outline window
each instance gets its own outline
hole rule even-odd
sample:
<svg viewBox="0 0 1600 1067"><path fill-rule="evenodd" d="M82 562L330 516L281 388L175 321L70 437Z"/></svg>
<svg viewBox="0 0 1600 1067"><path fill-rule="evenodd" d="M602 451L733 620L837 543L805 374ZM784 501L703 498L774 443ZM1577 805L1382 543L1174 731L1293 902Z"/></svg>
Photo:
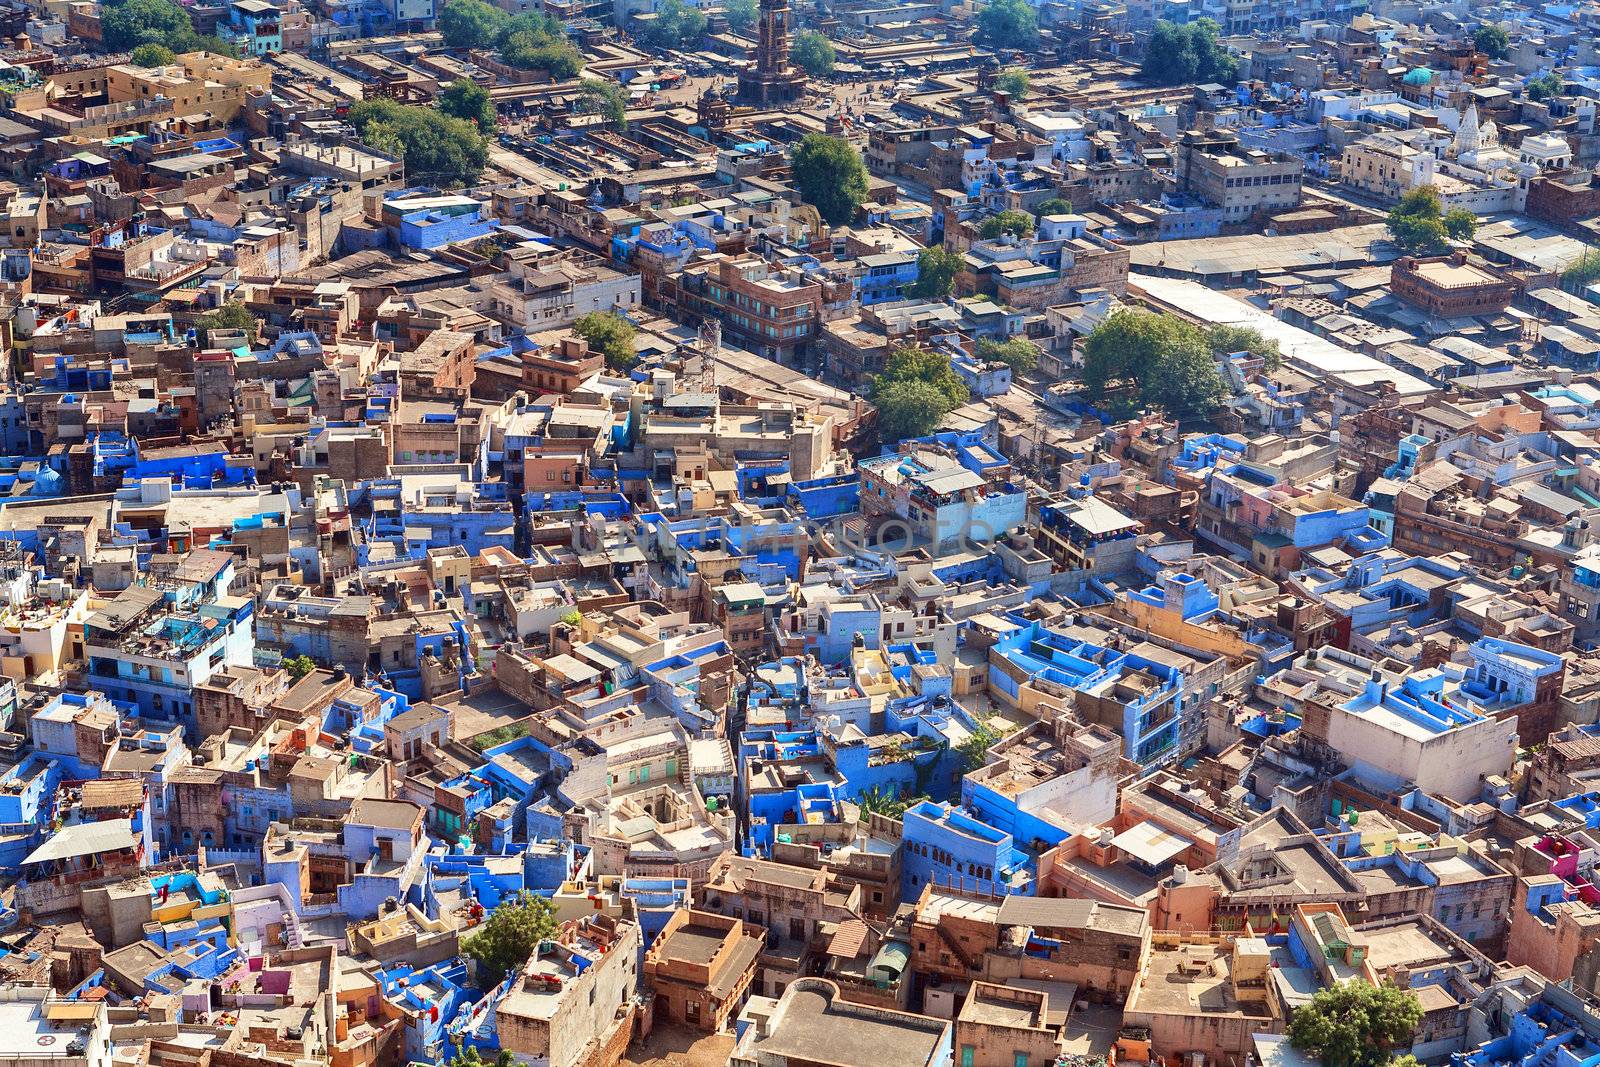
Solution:
<svg viewBox="0 0 1600 1067"><path fill-rule="evenodd" d="M969 1045L963 1045L961 1051L961 1067L974 1067L975 1051L975 1046Z"/></svg>
<svg viewBox="0 0 1600 1067"><path fill-rule="evenodd" d="M1022 1051L1014 1051L1014 1067L1028 1067L1028 1056L1026 1052Z"/></svg>

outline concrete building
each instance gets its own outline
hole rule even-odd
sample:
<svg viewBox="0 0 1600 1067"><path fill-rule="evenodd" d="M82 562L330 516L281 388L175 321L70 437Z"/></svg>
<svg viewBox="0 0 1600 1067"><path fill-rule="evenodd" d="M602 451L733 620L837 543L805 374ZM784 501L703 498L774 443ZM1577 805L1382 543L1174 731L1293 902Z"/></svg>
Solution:
<svg viewBox="0 0 1600 1067"><path fill-rule="evenodd" d="M954 1041L959 1063L976 1067L1054 1067L1061 1052L1060 1027L1050 1025L1051 998L1047 992L982 982L973 982L955 1020Z"/></svg>
<svg viewBox="0 0 1600 1067"><path fill-rule="evenodd" d="M713 1033L725 1030L745 1002L756 973L764 936L763 927L736 918L685 909L677 911L645 954L641 978L653 1001L654 1018Z"/></svg>
<svg viewBox="0 0 1600 1067"><path fill-rule="evenodd" d="M1025 522L1027 495L1009 482L1010 463L982 442L943 442L936 439L921 439L900 444L900 451L862 462L862 513L885 529L895 519L908 530L908 536L891 540L926 544L938 554L972 545L988 543Z"/></svg>
<svg viewBox="0 0 1600 1067"><path fill-rule="evenodd" d="M1424 259L1406 257L1396 262L1391 271L1391 284L1395 295L1430 316L1446 320L1496 314L1504 310L1519 293L1518 284L1486 265L1470 264L1465 253L1459 251L1449 256Z"/></svg>
<svg viewBox="0 0 1600 1067"><path fill-rule="evenodd" d="M232 555L200 549L188 555L167 587L131 586L85 622L85 644L90 686L125 704L135 706L142 717L193 724L193 689L224 667L251 665L254 650L253 601L220 592L230 585L234 568Z"/></svg>
<svg viewBox="0 0 1600 1067"><path fill-rule="evenodd" d="M638 962L642 947L639 924L601 914L566 921L553 941L542 943L517 975L509 991L494 1007L495 1027L501 1047L525 1061L567 1067L588 1062L597 1049L609 1047L619 1037L625 1042L631 1031L631 1012L622 1010L630 1006L638 978Z"/></svg>
<svg viewBox="0 0 1600 1067"><path fill-rule="evenodd" d="M740 1038L729 1060L730 1067L856 1067L869 1063L881 1067L952 1067L951 1023L919 1015L850 1003L840 998L838 985L823 979L807 978L792 983L780 999L753 998L740 1018Z"/></svg>
<svg viewBox="0 0 1600 1067"><path fill-rule="evenodd" d="M1223 226L1243 223L1257 216L1291 210L1300 204L1304 163L1300 157L1289 153L1273 153L1242 147L1233 133L1188 131L1175 144L1174 172L1176 189L1221 210Z"/></svg>
<svg viewBox="0 0 1600 1067"><path fill-rule="evenodd" d="M620 273L597 259L577 253L551 255L548 246L541 245L509 258L507 276L491 285L488 314L506 325L529 333L571 326L582 315L598 312L627 311L639 308L642 297L640 276Z"/></svg>
<svg viewBox="0 0 1600 1067"><path fill-rule="evenodd" d="M1123 1025L1148 1029L1151 1054L1162 1057L1201 1054L1210 1060L1245 1059L1252 1052L1252 1035L1276 1030L1283 1022L1284 1012L1276 1005L1271 956L1265 939L1254 937L1161 934L1153 938L1148 964L1125 1004Z"/></svg>
<svg viewBox="0 0 1600 1067"><path fill-rule="evenodd" d="M1143 525L1094 496L1041 506L1038 536L1039 548L1053 560L1067 567L1090 569L1105 576L1116 576L1132 569L1137 537Z"/></svg>
<svg viewBox="0 0 1600 1067"><path fill-rule="evenodd" d="M1517 746L1516 723L1492 719L1453 705L1443 696L1444 676L1436 671L1419 672L1397 681L1375 668L1361 693L1343 702L1317 698L1306 703L1304 727L1307 735L1326 743L1377 785L1388 787L1409 784L1426 792L1464 802L1478 798L1484 778L1509 773Z"/></svg>

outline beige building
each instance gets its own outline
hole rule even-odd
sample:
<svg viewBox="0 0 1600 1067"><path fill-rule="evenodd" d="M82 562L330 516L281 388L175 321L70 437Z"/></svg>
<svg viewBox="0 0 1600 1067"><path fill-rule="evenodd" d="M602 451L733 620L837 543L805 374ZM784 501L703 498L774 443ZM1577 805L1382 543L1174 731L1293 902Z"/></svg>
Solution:
<svg viewBox="0 0 1600 1067"><path fill-rule="evenodd" d="M1413 784L1423 792L1466 804L1478 798L1484 777L1510 774L1518 742L1516 723L1467 713L1428 698L1424 683L1396 682L1376 670L1359 697L1339 703L1310 700L1304 705L1304 735L1325 743L1372 781Z"/></svg>
<svg viewBox="0 0 1600 1067"><path fill-rule="evenodd" d="M1223 212L1223 225L1239 224L1258 214L1272 214L1297 208L1301 200L1304 163L1299 157L1284 153L1271 153L1242 146L1234 134L1221 132L1187 131L1175 145L1175 179L1178 193L1186 193Z"/></svg>
<svg viewBox="0 0 1600 1067"><path fill-rule="evenodd" d="M218 126L230 124L241 111L247 90L265 92L270 88L271 74L265 66L252 60L240 60L204 52L192 52L179 56L176 63L160 67L144 68L126 64L110 67L107 72L107 93L109 101L114 104L152 100L159 96L171 101L173 117L181 118L208 118Z"/></svg>
<svg viewBox="0 0 1600 1067"><path fill-rule="evenodd" d="M1435 159L1431 152L1412 143L1410 139L1391 133L1379 133L1353 142L1345 148L1340 161L1340 179L1344 185L1384 200L1396 200L1408 190L1432 182L1435 171Z"/></svg>
<svg viewBox="0 0 1600 1067"><path fill-rule="evenodd" d="M764 939L764 928L732 918L682 908L673 915L644 957L643 982L652 996L655 1024L675 1023L714 1034L727 1029L744 1001L753 982Z"/></svg>
<svg viewBox="0 0 1600 1067"><path fill-rule="evenodd" d="M565 922L556 940L543 942L523 967L512 988L494 1009L501 1047L524 1061L563 1067L594 1060L596 1051L619 1039L625 1043L631 1017L623 1011L633 996L641 935L636 922L597 914Z"/></svg>
<svg viewBox="0 0 1600 1067"><path fill-rule="evenodd" d="M1045 990L1013 987L985 982L973 982L955 1020L954 1043L958 1062L973 1067L1054 1067L1063 1049L1059 1025L1050 1025L1051 995ZM1054 1017L1065 1019L1067 1006L1056 1004ZM1064 985L1057 990L1057 996L1064 1000L1070 987Z"/></svg>
<svg viewBox="0 0 1600 1067"><path fill-rule="evenodd" d="M1284 1016L1269 947L1263 938L1165 934L1155 937L1146 968L1130 994L1123 1012L1123 1026L1147 1029L1152 1060L1203 1055L1206 1061L1246 1062L1253 1047L1253 1034L1280 1030Z"/></svg>
<svg viewBox="0 0 1600 1067"><path fill-rule="evenodd" d="M950 1061L950 1023L946 1020L844 1001L836 984L821 978L804 978L793 982L779 999L753 997L740 1019L739 1039L728 1061L730 1067L928 1067Z"/></svg>

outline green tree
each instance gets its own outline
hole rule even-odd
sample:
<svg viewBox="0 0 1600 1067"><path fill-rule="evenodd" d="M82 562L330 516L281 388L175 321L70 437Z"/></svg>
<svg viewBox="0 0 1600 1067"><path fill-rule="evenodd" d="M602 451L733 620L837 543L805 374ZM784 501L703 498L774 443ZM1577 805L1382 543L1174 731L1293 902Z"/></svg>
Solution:
<svg viewBox="0 0 1600 1067"><path fill-rule="evenodd" d="M1541 102L1563 94L1565 87L1564 80L1560 74L1554 72L1550 72L1533 79L1528 84L1526 88L1526 94L1529 100L1536 102Z"/></svg>
<svg viewBox="0 0 1600 1067"><path fill-rule="evenodd" d="M905 346L894 351L886 361L883 372L873 379L871 397L879 412L879 436L886 443L926 435L936 428L946 415L969 398L967 386L951 367L948 356L916 346Z"/></svg>
<svg viewBox="0 0 1600 1067"><path fill-rule="evenodd" d="M1140 386L1149 367L1160 357L1169 332L1168 317L1132 308L1121 308L1114 312L1088 335L1084 343L1084 363L1082 377L1086 391L1092 400L1100 401L1119 386Z"/></svg>
<svg viewBox="0 0 1600 1067"><path fill-rule="evenodd" d="M553 937L558 929L553 905L546 899L524 892L496 907L478 931L460 943L462 952L480 966L481 978L496 983L500 976L520 968L533 954L540 943Z"/></svg>
<svg viewBox="0 0 1600 1067"><path fill-rule="evenodd" d="M559 20L538 11L514 16L481 0L449 0L439 17L438 23L447 45L458 48L495 49L501 62L520 70L544 71L554 80L567 80L577 75L583 64L582 55L569 41Z"/></svg>
<svg viewBox="0 0 1600 1067"><path fill-rule="evenodd" d="M164 45L155 43L146 43L138 46L131 51L130 61L133 65L147 68L168 66L176 61L176 55L171 49Z"/></svg>
<svg viewBox="0 0 1600 1067"><path fill-rule="evenodd" d="M1212 355L1218 358L1246 351L1251 357L1262 359L1268 370L1276 370L1281 364L1281 352L1277 341L1265 337L1254 328L1225 325L1216 325L1206 331L1206 339Z"/></svg>
<svg viewBox="0 0 1600 1067"><path fill-rule="evenodd" d="M487 141L472 122L452 117L432 108L404 105L387 98L375 98L357 102L350 110L350 121L364 143L381 151L396 152L403 157L408 178L434 185L469 185L476 182L488 158Z"/></svg>
<svg viewBox="0 0 1600 1067"><path fill-rule="evenodd" d="M447 0L438 17L438 26L448 47L466 49L487 49L497 47L504 32L511 21L510 13L481 0Z"/></svg>
<svg viewBox="0 0 1600 1067"><path fill-rule="evenodd" d="M1052 197L1038 204L1034 209L1035 217L1042 217L1055 214L1072 214L1072 206L1065 200L1058 197Z"/></svg>
<svg viewBox="0 0 1600 1067"><path fill-rule="evenodd" d="M685 5L679 0L664 0L656 9L655 17L647 22L640 36L645 44L659 48L678 48L698 42L706 33L706 18L699 10Z"/></svg>
<svg viewBox="0 0 1600 1067"><path fill-rule="evenodd" d="M204 52L239 59L241 54L237 46L214 35L192 35L181 38L173 47L178 52Z"/></svg>
<svg viewBox="0 0 1600 1067"><path fill-rule="evenodd" d="M1014 210L1006 210L983 221L979 228L979 236L984 239L991 240L999 237L1003 234L1010 234L1019 238L1026 238L1034 232L1034 219L1025 212Z"/></svg>
<svg viewBox="0 0 1600 1067"><path fill-rule="evenodd" d="M1407 253L1417 255L1434 255L1445 251L1448 246L1449 235L1439 217L1396 215L1392 210L1386 226L1396 243Z"/></svg>
<svg viewBox="0 0 1600 1067"><path fill-rule="evenodd" d="M579 318L573 325L573 332L584 339L593 350L603 353L608 367L624 373L632 369L638 362L638 356L633 344L636 333L634 326L618 314L607 312L591 312Z"/></svg>
<svg viewBox="0 0 1600 1067"><path fill-rule="evenodd" d="M503 38L498 53L500 61L516 69L544 71L554 81L566 81L576 76L583 68L582 55L571 43L563 39L556 40L530 30L513 30Z"/></svg>
<svg viewBox="0 0 1600 1067"><path fill-rule="evenodd" d="M738 33L743 34L756 24L759 15L758 0L724 0L723 13L731 29Z"/></svg>
<svg viewBox="0 0 1600 1067"><path fill-rule="evenodd" d="M626 92L614 82L596 78L585 78L579 84L578 110L582 113L601 114L620 129L627 129L626 108L628 98Z"/></svg>
<svg viewBox="0 0 1600 1067"><path fill-rule="evenodd" d="M152 43L171 47L175 52L180 50L177 43L193 37L193 26L189 15L181 8L167 0L122 0L122 2L102 8L101 15L102 44L110 51L130 51L140 45Z"/></svg>
<svg viewBox="0 0 1600 1067"><path fill-rule="evenodd" d="M458 79L450 84L439 96L438 107L446 115L475 123L479 130L486 133L495 129L497 115L490 93L483 87L468 79Z"/></svg>
<svg viewBox="0 0 1600 1067"><path fill-rule="evenodd" d="M980 722L964 741L955 748L961 758L963 771L975 770L985 765L988 750L1002 739L1003 735L985 722Z"/></svg>
<svg viewBox="0 0 1600 1067"><path fill-rule="evenodd" d="M573 609L563 614L560 619L561 623L569 627L575 628L581 625L583 617L581 612L576 609Z"/></svg>
<svg viewBox="0 0 1600 1067"><path fill-rule="evenodd" d="M867 171L859 153L846 140L821 134L807 134L793 151L792 166L794 183L804 200L814 206L825 221L836 226L851 223L867 197L868 187Z"/></svg>
<svg viewBox="0 0 1600 1067"><path fill-rule="evenodd" d="M946 396L930 384L918 381L892 382L881 389L874 390L874 402L879 411L878 428L880 439L886 443L925 436L933 432L953 407Z"/></svg>
<svg viewBox="0 0 1600 1067"><path fill-rule="evenodd" d="M1561 272L1561 286L1569 292L1580 293L1600 278L1600 250L1587 249Z"/></svg>
<svg viewBox="0 0 1600 1067"><path fill-rule="evenodd" d="M907 289L906 296L922 300L943 300L953 291L955 278L962 268L965 260L960 253L937 246L921 249L918 255L917 280Z"/></svg>
<svg viewBox="0 0 1600 1067"><path fill-rule="evenodd" d="M1027 70L1019 68L1013 68L1002 73L995 79L995 87L1017 101L1029 95L1031 84L1031 76Z"/></svg>
<svg viewBox="0 0 1600 1067"><path fill-rule="evenodd" d="M1451 232L1445 222L1441 199L1436 189L1429 184L1409 190L1403 195L1388 215L1387 225L1390 235L1403 251L1411 255L1433 255L1447 250ZM1452 225L1461 231L1464 227L1466 220L1454 211ZM1472 228L1465 228L1465 234L1469 237L1476 223L1472 218Z"/></svg>
<svg viewBox="0 0 1600 1067"><path fill-rule="evenodd" d="M258 323L254 315L250 313L243 303L230 302L196 320L196 326L203 343L209 343L209 336L212 331L242 330L251 344L256 341L258 334Z"/></svg>
<svg viewBox="0 0 1600 1067"><path fill-rule="evenodd" d="M361 140L367 147L397 158L403 158L405 154L405 144L396 128L383 122L374 122L369 124L361 136Z"/></svg>
<svg viewBox="0 0 1600 1067"><path fill-rule="evenodd" d="M1141 404L1160 408L1177 417L1207 414L1226 394L1205 334L1179 317L1123 307L1106 319L1085 341L1083 378L1088 395L1098 402L1116 391L1131 389Z"/></svg>
<svg viewBox="0 0 1600 1067"><path fill-rule="evenodd" d="M857 803L863 811L895 819L902 819L908 808L929 799L926 795L902 796L893 786L885 787L874 786L861 793Z"/></svg>
<svg viewBox="0 0 1600 1067"><path fill-rule="evenodd" d="M949 357L941 352L935 352L913 344L895 349L886 360L883 372L874 379L873 387L875 391L892 383L914 381L928 384L941 393L951 409L967 402L969 394L966 384L951 367Z"/></svg>
<svg viewBox="0 0 1600 1067"><path fill-rule="evenodd" d="M282 665L293 681L297 681L317 669L317 664L309 656L301 655L284 660Z"/></svg>
<svg viewBox="0 0 1600 1067"><path fill-rule="evenodd" d="M1001 362L1009 366L1014 375L1022 375L1030 372L1037 366L1039 350L1032 342L1020 337L1001 342L988 339L980 339L975 347L978 359L991 362Z"/></svg>
<svg viewBox="0 0 1600 1067"><path fill-rule="evenodd" d="M1408 1044L1423 1013L1416 996L1386 981L1377 987L1359 980L1349 980L1316 992L1309 1003L1295 1010L1288 1031L1293 1047L1317 1056L1325 1067L1380 1067L1390 1062L1394 1050Z"/></svg>
<svg viewBox="0 0 1600 1067"><path fill-rule="evenodd" d="M836 60L835 50L828 38L819 32L808 30L797 34L791 49L791 57L795 64L812 77L824 78L832 74Z"/></svg>
<svg viewBox="0 0 1600 1067"><path fill-rule="evenodd" d="M1156 23L1148 42L1140 73L1143 80L1160 84L1187 84L1196 81L1199 59L1190 46L1188 35L1181 26L1161 19Z"/></svg>
<svg viewBox="0 0 1600 1067"><path fill-rule="evenodd" d="M1027 51L1037 48L1039 41L1037 19L1033 7L1025 0L992 0L977 16L978 39L983 43L997 48Z"/></svg>
<svg viewBox="0 0 1600 1067"><path fill-rule="evenodd" d="M1140 75L1143 80L1157 84L1176 85L1198 82L1231 85L1238 81L1238 62L1218 41L1218 26L1214 21L1202 18L1192 23L1180 26L1166 21L1157 21L1147 45Z"/></svg>
<svg viewBox="0 0 1600 1067"><path fill-rule="evenodd" d="M1210 353L1202 347L1185 345L1170 352L1153 367L1141 395L1145 403L1160 409L1176 419L1206 417L1225 400L1226 388Z"/></svg>
<svg viewBox="0 0 1600 1067"><path fill-rule="evenodd" d="M1506 59L1510 51L1510 40L1505 30L1496 25L1484 24L1474 32L1472 39L1474 47L1477 51L1494 60Z"/></svg>
<svg viewBox="0 0 1600 1067"><path fill-rule="evenodd" d="M484 1061L476 1046L464 1046L458 1043L455 1047L455 1055L446 1061L448 1067L515 1067L517 1061L515 1056L510 1050L500 1049L492 1061Z"/></svg>
<svg viewBox="0 0 1600 1067"><path fill-rule="evenodd" d="M1465 208L1456 207L1446 211L1442 217L1441 222L1450 238L1454 240L1469 240L1475 233L1477 226L1477 217L1473 212Z"/></svg>

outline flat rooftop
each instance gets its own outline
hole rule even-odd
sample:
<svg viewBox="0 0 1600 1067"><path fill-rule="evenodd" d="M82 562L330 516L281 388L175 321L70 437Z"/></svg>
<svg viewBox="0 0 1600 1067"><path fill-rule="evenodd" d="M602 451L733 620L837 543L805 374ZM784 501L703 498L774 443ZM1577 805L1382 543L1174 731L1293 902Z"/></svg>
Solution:
<svg viewBox="0 0 1600 1067"><path fill-rule="evenodd" d="M725 931L709 927L690 924L679 928L671 933L659 952L663 958L701 965L709 965L725 940Z"/></svg>
<svg viewBox="0 0 1600 1067"><path fill-rule="evenodd" d="M65 1002L41 1002L30 1000L0 1001L0 1056L10 1060L31 1060L64 1056L67 1044L76 1038L75 1027L58 1031L55 1021L47 1017L51 1006L67 1007ZM71 1019L74 1024L81 1025L94 1018L91 1013L87 1019Z"/></svg>
<svg viewBox="0 0 1600 1067"><path fill-rule="evenodd" d="M1207 944L1186 944L1173 948L1157 948L1152 950L1146 972L1130 997L1126 1009L1128 1013L1147 1012L1166 1015L1225 1015L1249 1018L1271 1019L1271 1015L1264 1003L1241 1002L1234 996L1231 972L1232 962L1225 947Z"/></svg>
<svg viewBox="0 0 1600 1067"><path fill-rule="evenodd" d="M764 1060L785 1058L820 1065L857 1067L868 1064L878 1067L925 1067L942 1042L948 1025L944 1021L913 1014L893 1012L837 1001L807 988L790 991L768 1037L755 1043Z"/></svg>
<svg viewBox="0 0 1600 1067"><path fill-rule="evenodd" d="M1002 996L992 991L979 988L972 993L963 1006L960 1015L960 1021L989 1025L1018 1028L1036 1028L1044 1025L1039 1003Z"/></svg>
<svg viewBox="0 0 1600 1067"><path fill-rule="evenodd" d="M1489 274L1470 265L1439 262L1421 263L1414 272L1431 284L1446 288L1463 287L1494 283L1499 280Z"/></svg>

